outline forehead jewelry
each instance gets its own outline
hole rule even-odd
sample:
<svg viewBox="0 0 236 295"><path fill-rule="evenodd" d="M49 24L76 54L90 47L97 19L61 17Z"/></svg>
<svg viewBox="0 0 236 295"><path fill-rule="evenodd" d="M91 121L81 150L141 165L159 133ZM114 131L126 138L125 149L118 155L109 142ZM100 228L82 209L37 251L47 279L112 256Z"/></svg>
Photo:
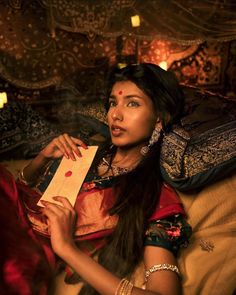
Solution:
<svg viewBox="0 0 236 295"><path fill-rule="evenodd" d="M120 95L123 93L121 90L117 93Z"/></svg>

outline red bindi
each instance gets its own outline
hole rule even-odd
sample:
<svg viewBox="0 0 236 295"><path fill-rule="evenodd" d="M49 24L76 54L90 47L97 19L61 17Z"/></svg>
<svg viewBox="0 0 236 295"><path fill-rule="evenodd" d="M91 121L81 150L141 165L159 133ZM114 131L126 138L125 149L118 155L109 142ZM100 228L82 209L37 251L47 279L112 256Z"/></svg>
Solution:
<svg viewBox="0 0 236 295"><path fill-rule="evenodd" d="M120 95L124 92L121 91L119 91L118 94Z"/></svg>
<svg viewBox="0 0 236 295"><path fill-rule="evenodd" d="M68 171L65 173L65 177L70 177L72 175L72 171Z"/></svg>

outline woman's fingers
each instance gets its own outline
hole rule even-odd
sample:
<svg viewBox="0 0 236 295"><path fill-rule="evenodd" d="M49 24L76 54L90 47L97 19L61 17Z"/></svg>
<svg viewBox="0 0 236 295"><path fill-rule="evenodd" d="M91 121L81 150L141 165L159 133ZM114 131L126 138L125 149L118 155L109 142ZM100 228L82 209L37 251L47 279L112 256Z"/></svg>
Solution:
<svg viewBox="0 0 236 295"><path fill-rule="evenodd" d="M43 210L44 215L49 218L50 223L54 223L57 222L61 223L64 227L69 227L69 228L73 227L74 224L76 219L76 213L74 209L70 203L67 198L61 197L55 197L54 199L57 201L62 203L62 206L57 204L46 201L41 200L42 204L45 206Z"/></svg>
<svg viewBox="0 0 236 295"><path fill-rule="evenodd" d="M60 197L55 198L55 200L62 203L62 205L58 205L47 201L41 201L45 207L42 209L42 213L47 217L49 231L51 240L51 244L56 254L57 253L63 253L64 249L65 249L66 245L73 244L73 234L75 226L76 216L75 211L69 201L66 198Z"/></svg>
<svg viewBox="0 0 236 295"><path fill-rule="evenodd" d="M82 141L78 140L77 139L72 137L67 134L64 134L64 137L67 143L67 145L69 149L69 154L72 159L72 160L76 160L75 155L74 157L74 153L79 157L83 156L82 155L78 147L78 145L81 145Z"/></svg>
<svg viewBox="0 0 236 295"><path fill-rule="evenodd" d="M45 157L53 158L57 158L63 156L63 155L68 159L70 158L75 161L76 159L75 154L79 157L83 156L82 155L78 147L79 146L83 147L84 149L88 148L86 144L81 140L77 138L71 136L66 133L60 135L52 140L43 150L42 153Z"/></svg>
<svg viewBox="0 0 236 295"><path fill-rule="evenodd" d="M81 157L82 156L80 151L79 151L78 147L73 141L71 137L67 134L64 134L65 138L69 151L69 155L71 159L75 161L76 159L74 155L74 153L79 157Z"/></svg>
<svg viewBox="0 0 236 295"><path fill-rule="evenodd" d="M70 158L75 161L76 159L74 153L79 157L82 157L82 155L78 147L78 146L82 146L83 148L87 148L87 147L84 143L84 142L79 139L72 137L66 133L60 136L59 135L59 140L62 145L63 145L65 150L66 150L66 154L67 158Z"/></svg>
<svg viewBox="0 0 236 295"><path fill-rule="evenodd" d="M56 209L55 211L55 206L51 206L48 204L47 204L43 201L41 201L44 206L45 206L42 210L43 213L49 220L50 221L57 217L58 215L58 213ZM59 213L60 215L60 210Z"/></svg>
<svg viewBox="0 0 236 295"><path fill-rule="evenodd" d="M62 203L63 207L64 207L70 210L74 211L74 209L72 205L68 199L64 197L60 196L54 196L53 198L54 200L59 202Z"/></svg>
<svg viewBox="0 0 236 295"><path fill-rule="evenodd" d="M43 211L47 217L47 212L49 212L50 217L55 216L59 216L63 214L64 214L65 211L69 209L66 209L66 210L61 206L47 201L41 200L41 203L45 206L43 210Z"/></svg>
<svg viewBox="0 0 236 295"><path fill-rule="evenodd" d="M76 214L74 209L73 207L67 198L59 196L57 196L53 197L54 200L61 203L62 205L57 204L42 200L41 201L44 206L56 215L59 216L63 214L70 215L73 217L75 217Z"/></svg>
<svg viewBox="0 0 236 295"><path fill-rule="evenodd" d="M88 147L81 139L77 138L71 136L71 138L74 142L76 144L84 148L85 149L89 148Z"/></svg>
<svg viewBox="0 0 236 295"><path fill-rule="evenodd" d="M71 149L70 144L68 141L68 139L69 135L67 134L63 134L58 137L58 142L60 143L60 147L62 145L65 151L64 155L65 155L66 158L72 158L70 159L75 160L75 157L72 151L72 147Z"/></svg>
<svg viewBox="0 0 236 295"><path fill-rule="evenodd" d="M58 148L61 152L62 154L66 156L66 158L70 158L69 157L66 146L64 143L64 142L61 137L61 134L60 136L54 139L54 141L56 148Z"/></svg>

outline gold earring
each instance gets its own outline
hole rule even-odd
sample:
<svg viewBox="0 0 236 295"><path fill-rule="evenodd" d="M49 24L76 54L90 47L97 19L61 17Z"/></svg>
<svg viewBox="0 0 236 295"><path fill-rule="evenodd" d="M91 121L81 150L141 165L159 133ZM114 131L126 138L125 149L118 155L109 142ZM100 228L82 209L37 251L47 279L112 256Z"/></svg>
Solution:
<svg viewBox="0 0 236 295"><path fill-rule="evenodd" d="M155 127L155 129L154 129L148 145L141 148L141 151L140 151L143 156L146 156L150 149L159 139L161 134L161 130L163 130L159 127Z"/></svg>

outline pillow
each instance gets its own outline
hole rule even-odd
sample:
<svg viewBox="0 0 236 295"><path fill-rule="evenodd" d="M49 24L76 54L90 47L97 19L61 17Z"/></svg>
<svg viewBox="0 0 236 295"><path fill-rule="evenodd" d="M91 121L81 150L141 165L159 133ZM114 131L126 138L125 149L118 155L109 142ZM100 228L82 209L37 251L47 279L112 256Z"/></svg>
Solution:
<svg viewBox="0 0 236 295"><path fill-rule="evenodd" d="M235 101L229 101L225 97L200 90L193 87L184 87L186 99L186 107L185 114L181 120L181 124L175 125L171 131L164 136L161 152L161 172L165 181L175 188L184 191L184 190L195 189L226 176L232 171L236 170L236 105Z"/></svg>
<svg viewBox="0 0 236 295"><path fill-rule="evenodd" d="M43 118L35 111L29 105L19 101L9 101L0 111L0 160L6 160L9 158L27 158L35 156L49 141L60 133L58 129L48 122Z"/></svg>
<svg viewBox="0 0 236 295"><path fill-rule="evenodd" d="M78 137L90 144L96 144L104 140L104 137L108 136L109 132L106 125L95 118L74 112L72 113L66 109L66 117L64 113L58 112L56 120L58 121L57 127L53 124L45 119L36 111L31 108L31 106L20 101L11 101L5 105L3 109L0 109L0 160L17 159L22 159L31 158L37 155L42 149L46 145L55 137L64 132L67 132L74 136ZM68 130L62 131L67 128L63 126L68 126ZM78 131L74 130L79 126ZM71 126L74 131L71 131ZM67 116L69 112L71 115Z"/></svg>

